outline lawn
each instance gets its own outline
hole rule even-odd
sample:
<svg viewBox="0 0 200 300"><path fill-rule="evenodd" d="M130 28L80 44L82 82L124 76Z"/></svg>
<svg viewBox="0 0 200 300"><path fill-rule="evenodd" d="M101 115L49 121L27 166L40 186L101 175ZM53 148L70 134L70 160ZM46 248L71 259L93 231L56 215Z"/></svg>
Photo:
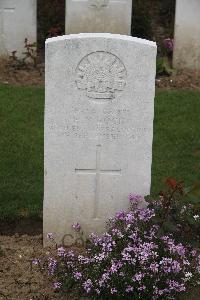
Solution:
<svg viewBox="0 0 200 300"><path fill-rule="evenodd" d="M44 89L40 88L0 86L0 217L12 219L18 216L37 216L41 214L43 193L43 133L44 99Z"/></svg>
<svg viewBox="0 0 200 300"><path fill-rule="evenodd" d="M40 87L17 87L2 85L0 87L0 218L9 219L13 219L17 217L42 217L43 184L43 128L44 106L44 88ZM164 178L170 176L183 180L188 184L192 184L200 180L200 92L184 91L157 91L156 95L155 104L154 138L153 149L152 180L152 193L155 194L161 189ZM131 187L127 193L131 192Z"/></svg>

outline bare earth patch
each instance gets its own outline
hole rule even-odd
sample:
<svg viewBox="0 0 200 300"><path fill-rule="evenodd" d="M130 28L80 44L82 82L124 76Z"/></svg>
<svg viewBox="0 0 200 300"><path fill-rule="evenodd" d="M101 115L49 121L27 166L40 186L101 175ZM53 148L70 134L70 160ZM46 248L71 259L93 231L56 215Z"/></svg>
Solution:
<svg viewBox="0 0 200 300"><path fill-rule="evenodd" d="M30 65L26 67L19 69L12 63L7 59L0 57L0 83L4 84L19 85L36 86L40 85L44 85L44 64L39 64L37 68L34 68L34 67Z"/></svg>
<svg viewBox="0 0 200 300"><path fill-rule="evenodd" d="M198 74L197 72L181 71L182 72L177 72L177 74L176 75L160 77L156 79L156 86L159 88L167 90L183 89L184 90L195 90L200 91L200 71Z"/></svg>
<svg viewBox="0 0 200 300"><path fill-rule="evenodd" d="M0 245L2 250L0 253L0 300L49 300L53 299L66 300L68 299L73 300L78 299L70 295L63 295L59 294L52 289L52 284L39 270L36 265L32 267L31 259L37 258L41 256L41 254L45 254L49 249L42 249L42 235L32 236L24 235L20 236L16 234L12 236L0 236Z"/></svg>

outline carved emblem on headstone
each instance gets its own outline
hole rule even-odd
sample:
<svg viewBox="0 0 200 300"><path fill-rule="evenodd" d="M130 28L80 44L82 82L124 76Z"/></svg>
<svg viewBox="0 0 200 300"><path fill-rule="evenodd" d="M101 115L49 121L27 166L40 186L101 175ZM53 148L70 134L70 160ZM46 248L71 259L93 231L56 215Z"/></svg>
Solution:
<svg viewBox="0 0 200 300"><path fill-rule="evenodd" d="M89 54L82 59L79 63L76 70L77 76L76 81L78 89L86 90L86 95L90 98L102 100L107 100L115 98L116 91L122 91L126 84L126 78L127 74L125 66L122 62L117 56L107 52L102 51L98 51Z"/></svg>
<svg viewBox="0 0 200 300"><path fill-rule="evenodd" d="M109 0L88 0L88 3L90 7L93 7L97 9L98 10L102 9L104 7L108 6Z"/></svg>

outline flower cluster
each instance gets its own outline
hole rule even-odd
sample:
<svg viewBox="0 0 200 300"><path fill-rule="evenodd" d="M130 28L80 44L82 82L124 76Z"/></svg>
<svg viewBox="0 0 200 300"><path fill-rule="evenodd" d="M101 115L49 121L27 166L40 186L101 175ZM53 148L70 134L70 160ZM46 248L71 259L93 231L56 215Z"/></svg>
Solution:
<svg viewBox="0 0 200 300"><path fill-rule="evenodd" d="M164 47L168 50L166 51L169 51L171 54L173 52L174 46L174 40L170 38L167 38L163 40Z"/></svg>
<svg viewBox="0 0 200 300"><path fill-rule="evenodd" d="M196 250L189 249L181 243L176 243L172 235L159 235L159 227L153 223L155 212L153 208L143 207L140 202L144 200L141 196L131 195L129 197L131 208L128 212L122 211L118 212L115 217L108 220L108 231L100 237L94 234L90 235L90 241L85 252L81 254L71 250L67 250L62 247L57 249L58 254L56 259L50 259L48 269L49 274L57 278L54 288L59 289L69 286L75 285L80 292L97 299L144 299L148 300L165 299L175 299L177 295L185 291L195 283L199 283L198 279L200 272L200 257ZM73 229L77 230L76 225Z"/></svg>

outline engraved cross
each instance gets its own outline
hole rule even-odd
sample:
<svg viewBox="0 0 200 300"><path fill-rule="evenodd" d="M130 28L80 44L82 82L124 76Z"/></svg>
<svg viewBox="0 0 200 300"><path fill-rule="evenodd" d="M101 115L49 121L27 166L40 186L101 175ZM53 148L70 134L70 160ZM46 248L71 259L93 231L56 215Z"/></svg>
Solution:
<svg viewBox="0 0 200 300"><path fill-rule="evenodd" d="M95 183L95 200L94 204L93 217L94 219L97 218L98 209L100 197L100 177L102 174L117 175L121 175L121 169L113 170L112 168L111 170L101 169L100 164L101 166L101 145L97 145L96 148L96 168L94 169L75 169L75 172L78 174L88 175L93 174L96 176Z"/></svg>

